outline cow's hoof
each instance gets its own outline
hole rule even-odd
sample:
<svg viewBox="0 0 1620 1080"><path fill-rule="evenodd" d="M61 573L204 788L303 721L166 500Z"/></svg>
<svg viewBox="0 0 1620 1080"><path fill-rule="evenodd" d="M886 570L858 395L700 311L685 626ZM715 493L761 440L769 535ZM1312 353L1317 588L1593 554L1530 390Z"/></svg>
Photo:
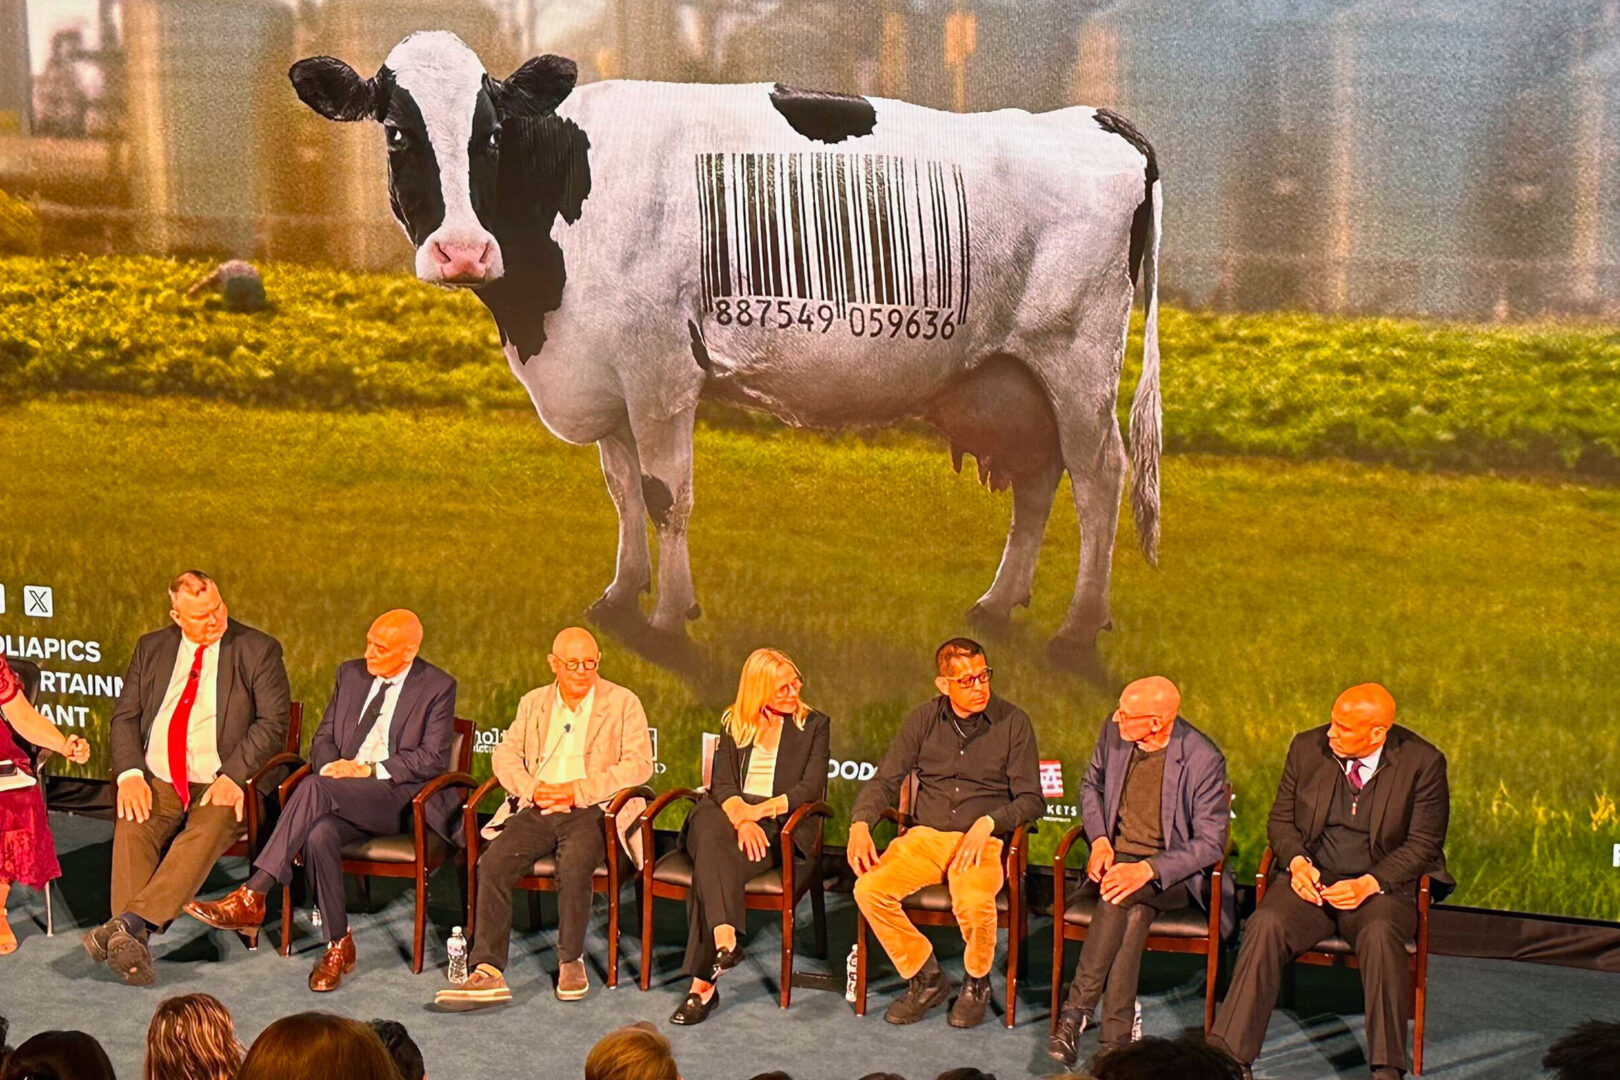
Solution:
<svg viewBox="0 0 1620 1080"><path fill-rule="evenodd" d="M1103 684L1108 681L1108 674L1101 653L1096 644L1094 635L1081 637L1060 634L1052 639L1047 649L1049 661L1055 666L1074 672L1094 683Z"/></svg>
<svg viewBox="0 0 1620 1080"><path fill-rule="evenodd" d="M613 628L644 627L648 622L633 597L627 600L608 593L599 598L588 607L586 613L589 618L600 625Z"/></svg>
<svg viewBox="0 0 1620 1080"><path fill-rule="evenodd" d="M686 619L690 621L696 620L700 618L702 614L702 610L699 604L695 602L690 605L685 614Z"/></svg>
<svg viewBox="0 0 1620 1080"><path fill-rule="evenodd" d="M1011 610L988 606L981 601L974 604L966 614L966 621L974 627L991 632L1002 632L1011 626Z"/></svg>

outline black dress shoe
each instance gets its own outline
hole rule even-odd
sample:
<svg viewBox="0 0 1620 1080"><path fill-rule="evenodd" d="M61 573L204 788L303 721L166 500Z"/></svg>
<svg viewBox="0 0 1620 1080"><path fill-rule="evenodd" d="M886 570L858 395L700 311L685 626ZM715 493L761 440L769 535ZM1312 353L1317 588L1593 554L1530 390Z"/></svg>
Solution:
<svg viewBox="0 0 1620 1080"><path fill-rule="evenodd" d="M670 1023L686 1026L694 1025L703 1022L718 1005L718 986L712 990L709 1000L705 1004L697 992L689 993L681 1005L675 1010L670 1019Z"/></svg>
<svg viewBox="0 0 1620 1080"><path fill-rule="evenodd" d="M718 949L705 982L716 983L722 975L736 967L741 962L742 954L739 947Z"/></svg>

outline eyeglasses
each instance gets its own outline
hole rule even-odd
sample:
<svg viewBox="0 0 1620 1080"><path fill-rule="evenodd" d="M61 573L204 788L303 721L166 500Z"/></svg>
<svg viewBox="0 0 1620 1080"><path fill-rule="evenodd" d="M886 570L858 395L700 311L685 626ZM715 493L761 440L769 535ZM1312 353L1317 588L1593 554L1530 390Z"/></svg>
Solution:
<svg viewBox="0 0 1620 1080"><path fill-rule="evenodd" d="M784 696L801 691L804 684L802 679L796 678L791 681L780 685L775 692L775 696Z"/></svg>
<svg viewBox="0 0 1620 1080"><path fill-rule="evenodd" d="M976 685L988 685L993 669L987 667L983 671L956 677L946 677L949 681L964 689L970 688Z"/></svg>
<svg viewBox="0 0 1620 1080"><path fill-rule="evenodd" d="M568 671L575 672L582 670L587 671L595 671L599 666L600 658L586 659L573 659L563 660L554 656L552 658Z"/></svg>

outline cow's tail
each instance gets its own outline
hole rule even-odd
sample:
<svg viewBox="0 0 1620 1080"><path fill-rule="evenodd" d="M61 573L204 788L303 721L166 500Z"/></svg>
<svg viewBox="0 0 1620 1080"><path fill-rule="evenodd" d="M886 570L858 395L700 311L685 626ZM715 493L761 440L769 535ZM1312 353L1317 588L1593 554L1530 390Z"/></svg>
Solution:
<svg viewBox="0 0 1620 1080"><path fill-rule="evenodd" d="M1143 367L1134 393L1129 420L1129 449L1132 475L1131 502L1139 544L1149 563L1156 565L1160 532L1160 462L1162 439L1157 281L1162 201L1159 181L1155 176L1148 190L1147 229L1142 251L1141 281L1143 286L1145 310Z"/></svg>

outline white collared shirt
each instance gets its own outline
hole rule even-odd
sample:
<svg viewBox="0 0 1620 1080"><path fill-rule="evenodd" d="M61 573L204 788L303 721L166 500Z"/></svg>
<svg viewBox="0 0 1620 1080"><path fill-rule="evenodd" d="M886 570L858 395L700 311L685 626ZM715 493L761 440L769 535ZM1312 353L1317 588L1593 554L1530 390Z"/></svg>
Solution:
<svg viewBox="0 0 1620 1080"><path fill-rule="evenodd" d="M357 752L355 760L361 764L372 765L375 778L386 780L390 778L388 771L382 764L390 755L393 720L402 685L409 673L408 667L405 672L388 679L375 676L361 711L361 717L379 692L385 695L377 721Z"/></svg>
<svg viewBox="0 0 1620 1080"><path fill-rule="evenodd" d="M205 647L196 695L190 713L186 738L188 783L209 784L216 779L222 766L217 747L216 704L220 642ZM172 783L168 760L168 741L170 722L185 688L199 645L182 635L174 666L158 712L151 727L145 758L146 767L153 777L165 783ZM118 781L141 772L132 768L119 775Z"/></svg>
<svg viewBox="0 0 1620 1080"><path fill-rule="evenodd" d="M554 784L568 783L586 778L584 759L588 722L594 702L594 684L575 709L568 708L559 689L554 694L553 704L547 731L548 746L541 749L547 755L536 775L537 781Z"/></svg>

